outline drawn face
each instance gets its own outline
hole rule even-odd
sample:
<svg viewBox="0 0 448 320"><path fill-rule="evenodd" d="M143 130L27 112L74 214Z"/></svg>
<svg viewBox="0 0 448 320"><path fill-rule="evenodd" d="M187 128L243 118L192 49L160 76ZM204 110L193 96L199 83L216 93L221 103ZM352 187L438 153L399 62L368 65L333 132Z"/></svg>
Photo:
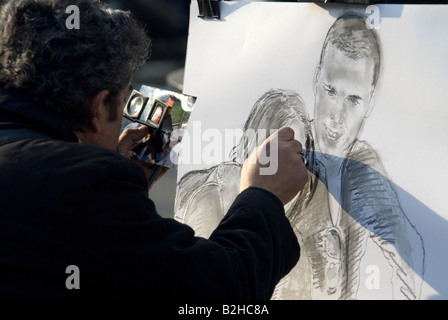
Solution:
<svg viewBox="0 0 448 320"><path fill-rule="evenodd" d="M315 121L316 137L319 148L323 153L341 157L345 157L351 145L357 137L364 120L367 116L371 108L371 96L373 73L373 60L368 58L362 58L357 60L353 60L331 45L328 47L322 63L321 71L316 80L315 87Z"/></svg>

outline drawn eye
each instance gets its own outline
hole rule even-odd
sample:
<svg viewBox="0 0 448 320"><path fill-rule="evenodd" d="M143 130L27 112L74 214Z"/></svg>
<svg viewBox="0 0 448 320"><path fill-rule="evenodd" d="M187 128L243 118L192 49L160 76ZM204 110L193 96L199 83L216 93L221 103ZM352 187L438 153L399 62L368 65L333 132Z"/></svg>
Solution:
<svg viewBox="0 0 448 320"><path fill-rule="evenodd" d="M347 99L348 102L350 106L354 106L353 107L358 105L361 99L360 97L354 96L349 96Z"/></svg>
<svg viewBox="0 0 448 320"><path fill-rule="evenodd" d="M324 90L326 94L330 97L335 97L336 95L336 91L332 88L328 86L324 86Z"/></svg>

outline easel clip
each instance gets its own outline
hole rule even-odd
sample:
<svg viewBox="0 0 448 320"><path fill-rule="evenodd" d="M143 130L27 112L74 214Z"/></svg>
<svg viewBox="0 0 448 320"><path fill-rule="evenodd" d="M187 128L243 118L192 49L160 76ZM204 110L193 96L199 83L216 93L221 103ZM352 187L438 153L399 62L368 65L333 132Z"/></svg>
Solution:
<svg viewBox="0 0 448 320"><path fill-rule="evenodd" d="M198 17L203 18L211 18L220 19L220 14L219 1L221 0L198 0L199 12L199 13Z"/></svg>

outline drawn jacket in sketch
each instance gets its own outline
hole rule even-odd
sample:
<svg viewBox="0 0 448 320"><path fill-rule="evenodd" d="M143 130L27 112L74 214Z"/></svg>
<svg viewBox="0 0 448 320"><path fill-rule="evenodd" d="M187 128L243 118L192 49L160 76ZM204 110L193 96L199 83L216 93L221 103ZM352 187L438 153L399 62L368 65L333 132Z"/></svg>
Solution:
<svg viewBox="0 0 448 320"><path fill-rule="evenodd" d="M424 258L423 243L420 235L404 214L394 186L388 178L375 150L365 141L356 140L347 158L340 159L326 155L326 161L342 161L341 173L341 195L333 195L341 203L340 220L335 224L331 221L328 197L329 193L327 186L328 178L324 163L319 163L319 176L313 198L306 207L291 206L286 215L295 216L293 226L297 233L303 250L302 258L293 270L278 286L274 296L279 299L308 299L313 298L356 299L360 284L361 260L365 258L368 240L372 239L380 249L391 268L391 279L393 290L392 299L415 299L419 297L422 282L417 276L422 276L424 271ZM325 157L317 155L316 158L325 161Z"/></svg>
<svg viewBox="0 0 448 320"><path fill-rule="evenodd" d="M239 193L239 180L241 169L241 165L234 162L225 162L207 169L192 171L184 175L177 185L177 189L175 207L175 219L193 227L197 236L208 238L213 231L218 225L225 215L231 204Z"/></svg>

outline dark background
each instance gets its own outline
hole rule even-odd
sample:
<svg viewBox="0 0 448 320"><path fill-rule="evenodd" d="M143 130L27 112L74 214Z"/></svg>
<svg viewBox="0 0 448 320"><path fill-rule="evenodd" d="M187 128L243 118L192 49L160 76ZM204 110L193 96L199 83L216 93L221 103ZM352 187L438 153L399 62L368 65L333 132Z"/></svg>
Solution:
<svg viewBox="0 0 448 320"><path fill-rule="evenodd" d="M106 0L105 2L114 8L130 11L146 28L148 34L152 40L152 50L151 57L147 64L141 68L134 78L135 82L161 87L170 86L167 82L167 78L171 72L184 68L186 54L188 31L190 0ZM180 92L182 88L170 88ZM177 79L179 83L183 79Z"/></svg>

